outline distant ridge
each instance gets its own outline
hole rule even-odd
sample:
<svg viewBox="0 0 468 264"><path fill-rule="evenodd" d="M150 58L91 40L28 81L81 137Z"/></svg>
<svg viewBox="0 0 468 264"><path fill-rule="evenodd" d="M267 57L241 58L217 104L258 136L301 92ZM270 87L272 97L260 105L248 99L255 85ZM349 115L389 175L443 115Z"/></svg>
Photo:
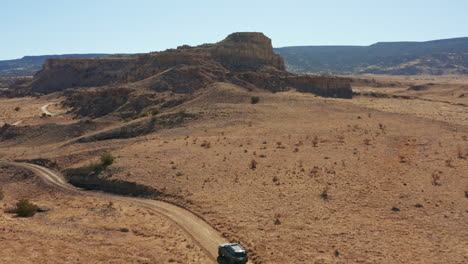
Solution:
<svg viewBox="0 0 468 264"><path fill-rule="evenodd" d="M468 74L468 37L437 40L422 42L379 42L369 46L300 46L277 48L274 50L285 59L287 69L292 72L299 73L342 74L361 74L368 73L402 75L425 74L439 75L444 74Z"/></svg>
<svg viewBox="0 0 468 264"><path fill-rule="evenodd" d="M20 59L6 60L0 61L0 77L30 76L34 75L36 72L42 68L42 66L47 59L54 58L79 57L89 58L96 57L106 57L114 54L104 54L98 53L96 54L73 54L53 55L31 56L25 56Z"/></svg>

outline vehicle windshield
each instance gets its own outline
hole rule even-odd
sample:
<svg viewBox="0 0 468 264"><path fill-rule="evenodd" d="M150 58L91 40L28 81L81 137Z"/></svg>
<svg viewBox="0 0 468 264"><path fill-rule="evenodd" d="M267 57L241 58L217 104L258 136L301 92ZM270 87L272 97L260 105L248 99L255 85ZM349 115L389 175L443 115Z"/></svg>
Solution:
<svg viewBox="0 0 468 264"><path fill-rule="evenodd" d="M246 257L246 253L244 252L237 252L233 255L236 257Z"/></svg>

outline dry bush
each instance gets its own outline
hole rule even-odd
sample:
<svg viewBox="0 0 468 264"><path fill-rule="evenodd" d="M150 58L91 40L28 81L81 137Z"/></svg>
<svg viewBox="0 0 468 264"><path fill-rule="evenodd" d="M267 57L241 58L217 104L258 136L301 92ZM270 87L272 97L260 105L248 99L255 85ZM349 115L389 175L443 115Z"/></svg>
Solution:
<svg viewBox="0 0 468 264"><path fill-rule="evenodd" d="M342 144L345 143L345 137L343 135L339 135L338 137L337 135L338 142Z"/></svg>
<svg viewBox="0 0 468 264"><path fill-rule="evenodd" d="M89 170L97 174L101 173L104 169L104 166L100 163L91 163L88 167Z"/></svg>
<svg viewBox="0 0 468 264"><path fill-rule="evenodd" d="M299 152L299 148L294 148L293 152Z"/></svg>
<svg viewBox="0 0 468 264"><path fill-rule="evenodd" d="M257 166L257 162L256 161L252 159L250 163L250 169L255 170Z"/></svg>
<svg viewBox="0 0 468 264"><path fill-rule="evenodd" d="M440 180L440 176L438 172L433 172L432 175L432 185L437 186L441 186Z"/></svg>
<svg viewBox="0 0 468 264"><path fill-rule="evenodd" d="M16 205L15 213L16 213L18 217L31 217L35 215L38 209L38 206L32 203L27 200L20 200Z"/></svg>
<svg viewBox="0 0 468 264"><path fill-rule="evenodd" d="M363 140L364 144L367 146L371 145L370 141L371 143L371 140L366 138L366 139Z"/></svg>
<svg viewBox="0 0 468 264"><path fill-rule="evenodd" d="M260 100L261 99L257 96L252 96L251 99L251 104L257 104Z"/></svg>
<svg viewBox="0 0 468 264"><path fill-rule="evenodd" d="M280 149L285 149L285 146L282 145L282 142L277 142L276 145L277 143L277 147L275 148Z"/></svg>
<svg viewBox="0 0 468 264"><path fill-rule="evenodd" d="M15 107L14 111L15 110L16 111L20 111L21 108L19 106Z"/></svg>
<svg viewBox="0 0 468 264"><path fill-rule="evenodd" d="M325 187L321 194L322 195L320 195L323 200L329 200L330 196L329 198L328 189L329 191L328 187L329 186Z"/></svg>
<svg viewBox="0 0 468 264"><path fill-rule="evenodd" d="M114 163L114 159L113 155L109 152L106 152L101 155L101 162L103 167L107 167L113 164Z"/></svg>
<svg viewBox="0 0 468 264"><path fill-rule="evenodd" d="M0 200L3 200L4 196L4 194L2 189L0 186Z"/></svg>
<svg viewBox="0 0 468 264"><path fill-rule="evenodd" d="M453 168L454 167L452 163L454 161L452 159L449 159L445 160L445 163L447 167L449 167Z"/></svg>
<svg viewBox="0 0 468 264"><path fill-rule="evenodd" d="M315 136L312 140L313 147L317 147L319 142L319 140L317 136Z"/></svg>
<svg viewBox="0 0 468 264"><path fill-rule="evenodd" d="M278 183L279 179L277 176L275 176L272 178L272 182L276 183L277 181Z"/></svg>
<svg viewBox="0 0 468 264"><path fill-rule="evenodd" d="M465 159L465 155L464 152L460 146L457 146L457 157L460 159Z"/></svg>
<svg viewBox="0 0 468 264"><path fill-rule="evenodd" d="M206 149L211 147L211 143L207 141L203 141L201 145L200 146L204 148L206 148Z"/></svg>
<svg viewBox="0 0 468 264"><path fill-rule="evenodd" d="M399 155L398 158L399 158L399 162L402 163L406 163L407 161L406 157L402 155Z"/></svg>
<svg viewBox="0 0 468 264"><path fill-rule="evenodd" d="M379 129L384 133L385 133L385 129L386 129L385 125L384 125L381 123L379 123Z"/></svg>

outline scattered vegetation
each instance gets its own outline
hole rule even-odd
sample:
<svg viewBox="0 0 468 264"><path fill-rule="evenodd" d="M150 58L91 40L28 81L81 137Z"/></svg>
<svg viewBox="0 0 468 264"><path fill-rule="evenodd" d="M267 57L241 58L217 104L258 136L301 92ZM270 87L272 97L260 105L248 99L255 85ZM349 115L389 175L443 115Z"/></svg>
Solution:
<svg viewBox="0 0 468 264"><path fill-rule="evenodd" d="M155 116L159 114L160 113L159 110L153 110L151 113L152 116Z"/></svg>
<svg viewBox="0 0 468 264"><path fill-rule="evenodd" d="M206 148L206 149L211 147L211 143L207 141L203 141L201 145L200 146L204 148Z"/></svg>
<svg viewBox="0 0 468 264"><path fill-rule="evenodd" d="M261 99L257 96L252 96L251 99L251 104L257 104L260 100Z"/></svg>
<svg viewBox="0 0 468 264"><path fill-rule="evenodd" d="M432 185L437 186L441 186L440 180L440 176L438 172L433 172L432 175Z"/></svg>
<svg viewBox="0 0 468 264"><path fill-rule="evenodd" d="M323 200L329 200L330 196L329 198L328 189L329 191L328 187L329 186L325 187L321 194L322 195L320 195Z"/></svg>
<svg viewBox="0 0 468 264"><path fill-rule="evenodd" d="M407 161L406 157L402 155L399 155L398 158L399 158L399 162L402 163L406 163Z"/></svg>
<svg viewBox="0 0 468 264"><path fill-rule="evenodd" d="M317 147L318 145L318 143L319 141L317 136L315 136L312 140L313 147Z"/></svg>
<svg viewBox="0 0 468 264"><path fill-rule="evenodd" d="M445 163L447 167L449 167L453 168L454 167L452 163L454 161L452 159L449 159L445 160Z"/></svg>
<svg viewBox="0 0 468 264"><path fill-rule="evenodd" d="M0 200L3 200L4 196L2 188L0 188Z"/></svg>
<svg viewBox="0 0 468 264"><path fill-rule="evenodd" d="M104 169L104 166L100 163L93 163L89 165L89 170L97 174L101 173Z"/></svg>
<svg viewBox="0 0 468 264"><path fill-rule="evenodd" d="M257 166L257 162L256 161L252 159L250 164L250 168L253 170L255 170Z"/></svg>
<svg viewBox="0 0 468 264"><path fill-rule="evenodd" d="M107 167L113 164L114 163L114 159L113 155L109 152L106 152L101 155L101 162L103 167Z"/></svg>
<svg viewBox="0 0 468 264"><path fill-rule="evenodd" d="M25 200L21 200L16 204L16 208L14 211L17 215L19 217L31 217L35 215L38 209L38 206L34 204L29 201L24 199Z"/></svg>
<svg viewBox="0 0 468 264"><path fill-rule="evenodd" d="M460 159L465 159L465 156L463 151L461 147L459 146L457 146L457 157Z"/></svg>

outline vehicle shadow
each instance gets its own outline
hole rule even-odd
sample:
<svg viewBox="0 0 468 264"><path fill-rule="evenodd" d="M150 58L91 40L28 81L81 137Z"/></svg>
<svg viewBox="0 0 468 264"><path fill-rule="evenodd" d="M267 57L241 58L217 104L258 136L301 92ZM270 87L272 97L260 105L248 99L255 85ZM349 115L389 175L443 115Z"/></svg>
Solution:
<svg viewBox="0 0 468 264"><path fill-rule="evenodd" d="M219 256L217 258L217 263L220 264L228 264L227 260Z"/></svg>

